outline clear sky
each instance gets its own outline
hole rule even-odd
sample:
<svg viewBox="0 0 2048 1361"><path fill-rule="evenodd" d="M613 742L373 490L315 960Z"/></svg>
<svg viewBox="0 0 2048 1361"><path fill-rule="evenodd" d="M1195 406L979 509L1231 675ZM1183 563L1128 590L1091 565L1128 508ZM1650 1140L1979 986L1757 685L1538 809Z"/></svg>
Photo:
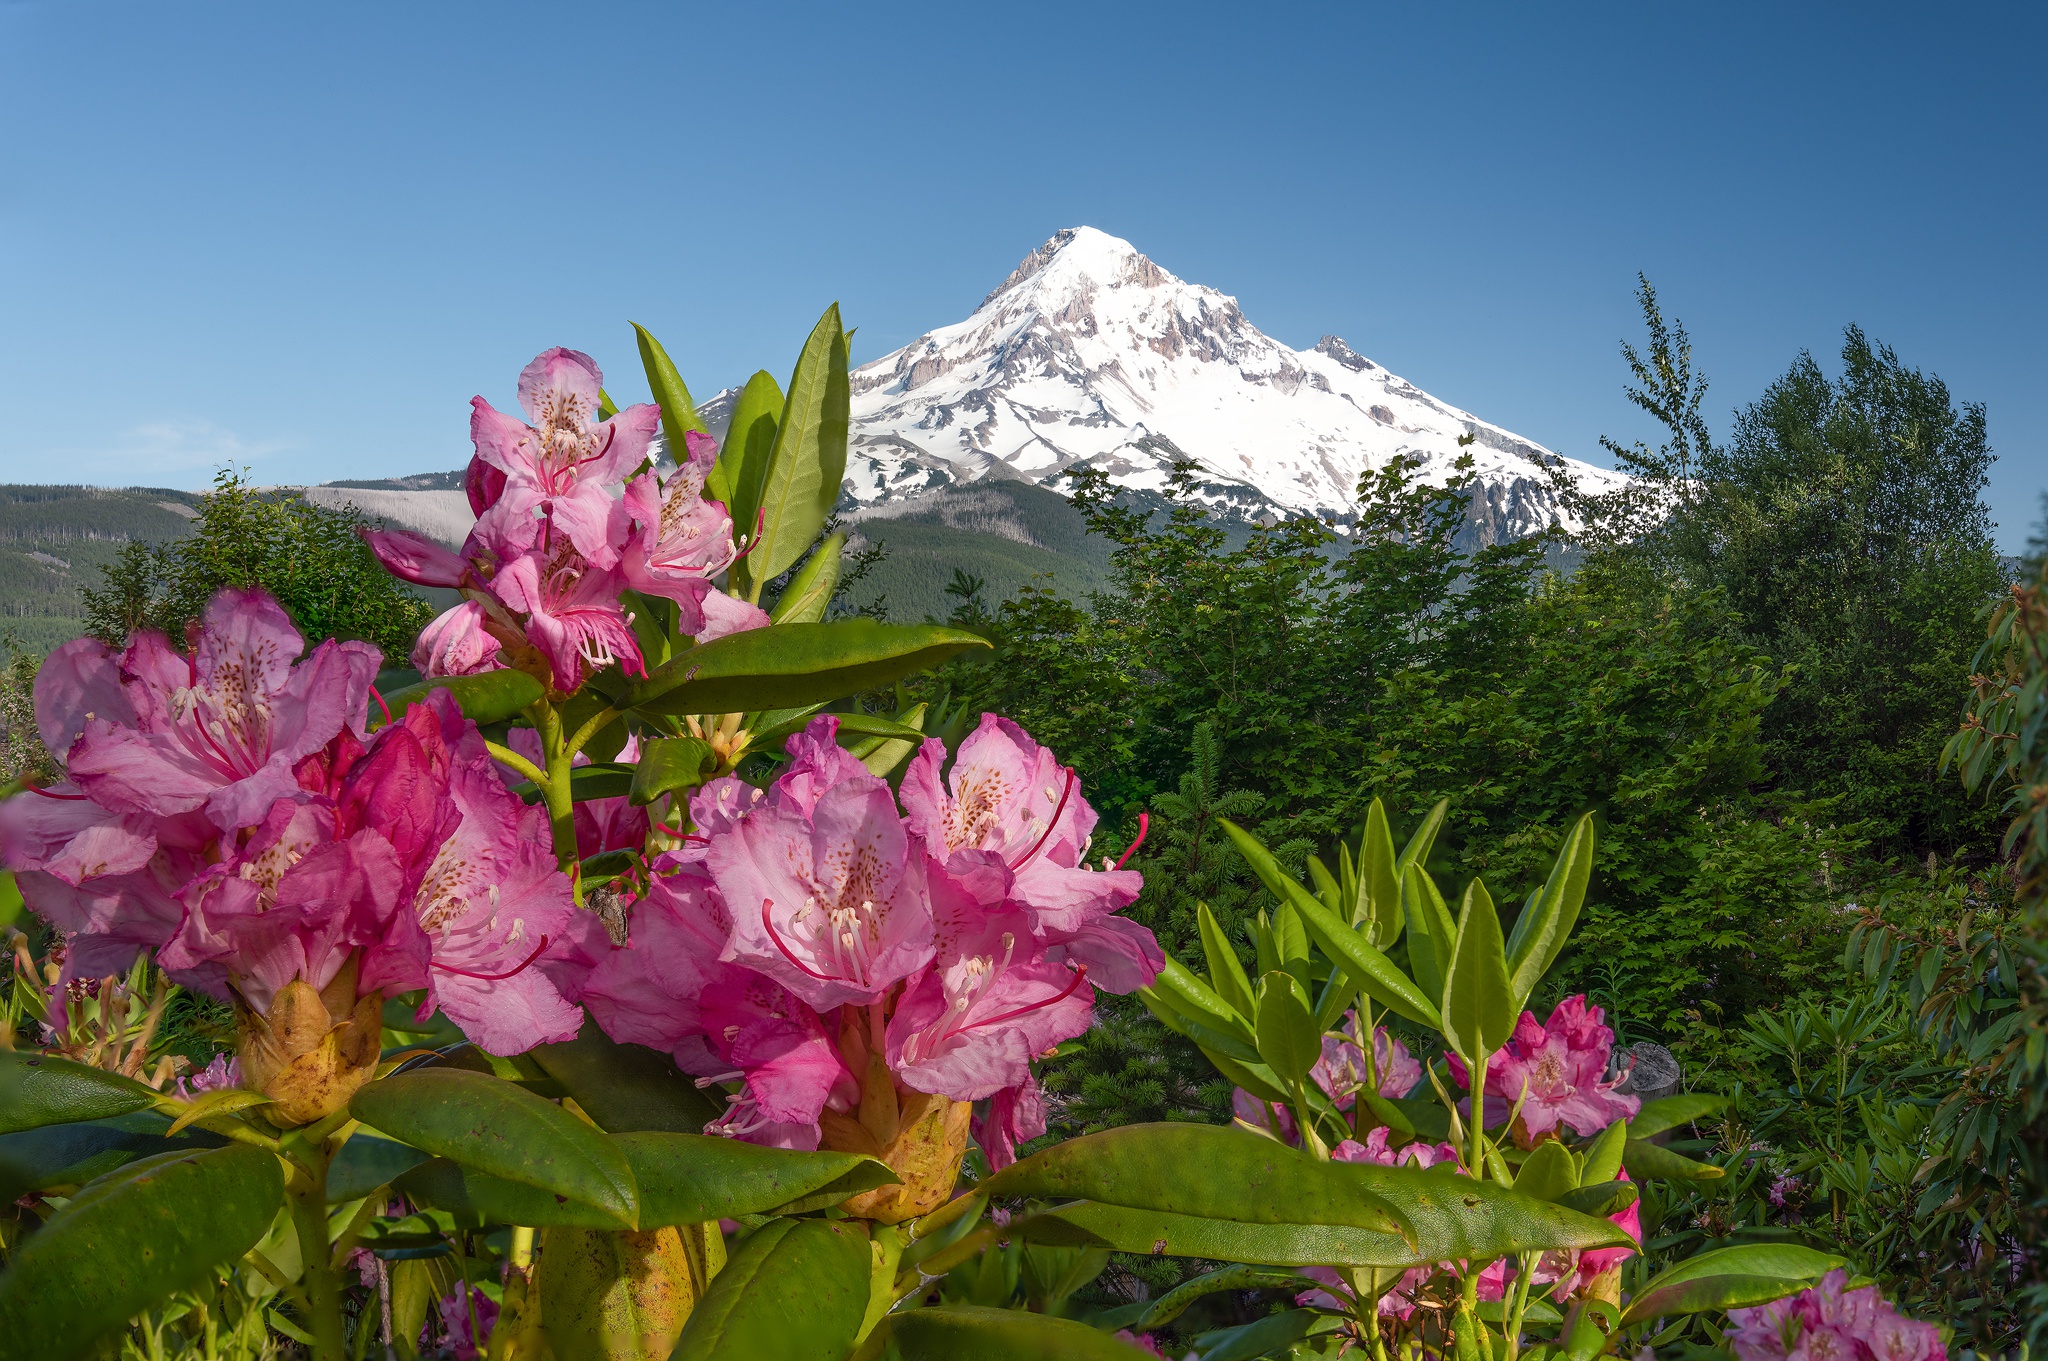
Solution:
<svg viewBox="0 0 2048 1361"><path fill-rule="evenodd" d="M642 391L628 319L659 334L700 396L763 366L782 374L824 303L841 300L860 362L960 317L1052 231L1084 222L1129 239L1171 272L1236 295L1253 324L1299 348L1329 332L1440 397L1568 454L1600 462L1597 437L1652 434L1622 399L1618 342L1639 332L1630 291L1641 269L1693 333L1716 432L1804 347L1831 360L1850 321L1987 408L1998 461L1990 495L2007 546L2023 541L2048 477L2047 289L2048 9L2035 5L1064 4L838 5L229 3L0 0L0 480L199 486L225 461L270 482L385 476L460 466L471 394L505 405L522 362L552 343L589 350L621 397Z"/></svg>

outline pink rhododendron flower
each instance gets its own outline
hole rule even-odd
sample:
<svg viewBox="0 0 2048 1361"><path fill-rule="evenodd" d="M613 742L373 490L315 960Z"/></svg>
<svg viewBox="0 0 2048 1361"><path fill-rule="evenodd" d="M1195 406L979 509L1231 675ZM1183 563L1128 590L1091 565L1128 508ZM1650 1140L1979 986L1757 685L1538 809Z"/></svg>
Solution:
<svg viewBox="0 0 2048 1361"><path fill-rule="evenodd" d="M1522 1101L1519 1118L1531 1142L1565 1125L1582 1137L1598 1133L1618 1119L1632 1118L1640 1111L1641 1099L1614 1091L1618 1081L1602 1080L1614 1042L1613 1032L1603 1025L1603 1009L1587 1006L1584 993L1566 999L1555 1008L1547 1025L1537 1023L1532 1013L1524 1012L1504 1050L1489 1057L1485 1087L1488 1123L1504 1118L1517 1100ZM1448 1058L1454 1078L1468 1088L1471 1080L1462 1061L1455 1053Z"/></svg>
<svg viewBox="0 0 2048 1361"><path fill-rule="evenodd" d="M239 1059L227 1053L218 1053L204 1068L188 1076L175 1079L175 1090L182 1099L191 1100L206 1092L231 1089L241 1086L243 1079Z"/></svg>
<svg viewBox="0 0 2048 1361"><path fill-rule="evenodd" d="M1084 862L1097 816L1080 794L1075 774L1009 720L985 713L976 731L964 739L943 782L940 773L948 757L943 742L927 740L905 770L901 792L907 823L956 875L977 864L999 867L1010 880L1005 894L1026 910L1032 935L1058 959L1089 966L1093 983L1117 994L1149 986L1165 963L1149 933L1112 914L1135 901L1141 882L1136 872L1089 869Z"/></svg>
<svg viewBox="0 0 2048 1361"><path fill-rule="evenodd" d="M431 1335L438 1329L441 1347L456 1361L478 1361L488 1346L499 1314L499 1305L473 1286L463 1283L437 1302L435 1314L423 1324L416 1343L416 1350L423 1352L429 1348ZM471 1328L472 1313L477 1327Z"/></svg>
<svg viewBox="0 0 2048 1361"><path fill-rule="evenodd" d="M1349 1110L1356 1104L1357 1093L1368 1086L1368 1071L1358 1034L1359 1021L1355 1011L1347 1012L1347 1035L1324 1034L1322 1055L1310 1073L1320 1087L1340 1109ZM1421 1066L1403 1044L1383 1027L1374 1028L1373 1070L1378 1076L1377 1095L1390 1098L1406 1097L1421 1080Z"/></svg>
<svg viewBox="0 0 2048 1361"><path fill-rule="evenodd" d="M708 643L727 636L769 626L772 621L768 612L744 600L712 588L703 594L698 603L703 622L693 637L698 644Z"/></svg>
<svg viewBox="0 0 2048 1361"><path fill-rule="evenodd" d="M548 660L556 688L566 693L576 691L591 674L617 663L629 675L645 676L645 667L629 616L620 608L619 593L625 584L617 574L579 558L565 543L550 552L527 552L507 563L494 578L493 589L508 608L526 615L526 637Z"/></svg>
<svg viewBox="0 0 2048 1361"><path fill-rule="evenodd" d="M416 669L425 677L460 676L501 668L501 642L487 629L488 617L483 605L466 599L431 621L418 637L411 659Z"/></svg>
<svg viewBox="0 0 2048 1361"><path fill-rule="evenodd" d="M435 542L411 531L362 529L358 534L391 575L413 584L441 588L457 588L470 583L472 572L464 558Z"/></svg>
<svg viewBox="0 0 2048 1361"><path fill-rule="evenodd" d="M1947 1353L1936 1327L1902 1317L1873 1285L1849 1291L1846 1272L1839 1268L1798 1294L1757 1307L1729 1309L1726 1341L1738 1361L1945 1361Z"/></svg>
<svg viewBox="0 0 2048 1361"><path fill-rule="evenodd" d="M651 471L633 480L625 489L624 504L634 525L622 554L624 577L636 589L675 600L681 608L680 632L694 636L704 631L706 622L701 600L711 591L711 578L727 569L738 555L733 539L731 519L722 504L704 499L704 482L717 457L717 443L707 435L686 432L687 457L672 477L661 483Z"/></svg>
<svg viewBox="0 0 2048 1361"><path fill-rule="evenodd" d="M1545 1253L1534 1275L1539 1282L1564 1280L1566 1284L1559 1293L1562 1298L1577 1295L1604 1272L1635 1255L1635 1249L1623 1247ZM1621 1228L1639 1246L1642 1239L1638 1203L1632 1204L1607 1218ZM1618 1179L1625 1182L1632 1180L1624 1167L1619 1171Z"/></svg>
<svg viewBox="0 0 2048 1361"><path fill-rule="evenodd" d="M1346 1140L1331 1150L1331 1159L1338 1161L1368 1162L1388 1167L1409 1165L1426 1168L1445 1163L1455 1168L1458 1164L1457 1150L1448 1143L1430 1144L1419 1139L1397 1147L1390 1147L1391 1131L1382 1126L1369 1131L1364 1141Z"/></svg>
<svg viewBox="0 0 2048 1361"><path fill-rule="evenodd" d="M601 422L596 419L603 376L588 355L557 347L538 356L519 375L519 399L531 426L497 411L481 397L474 399L471 431L479 459L506 475L503 488L479 516L479 534L517 550L553 547L546 542L548 528L563 535L598 570L616 567L625 534L625 509L609 492L644 462L659 428L659 408L643 402Z"/></svg>

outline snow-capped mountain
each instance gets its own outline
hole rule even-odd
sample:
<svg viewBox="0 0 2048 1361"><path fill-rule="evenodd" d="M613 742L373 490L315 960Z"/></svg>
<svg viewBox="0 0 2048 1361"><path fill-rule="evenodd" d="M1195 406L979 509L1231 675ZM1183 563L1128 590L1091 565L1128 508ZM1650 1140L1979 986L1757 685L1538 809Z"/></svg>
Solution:
<svg viewBox="0 0 2048 1361"><path fill-rule="evenodd" d="M1420 456L1420 480L1440 485L1449 476L1467 433L1480 484L1472 515L1483 541L1521 537L1549 526L1557 508L1543 467L1559 455L1433 397L1327 335L1312 351L1294 351L1251 326L1233 298L1170 275L1122 239L1082 226L1061 231L1032 254L966 318L854 370L846 491L865 507L988 478L1016 478L1064 489L1061 472L1083 462L1104 468L1123 487L1159 489L1174 458L1193 458L1209 475L1205 495L1253 514L1275 510L1349 516L1361 474L1401 455ZM1566 459L1563 463L1589 491L1605 491L1623 481L1614 473Z"/></svg>

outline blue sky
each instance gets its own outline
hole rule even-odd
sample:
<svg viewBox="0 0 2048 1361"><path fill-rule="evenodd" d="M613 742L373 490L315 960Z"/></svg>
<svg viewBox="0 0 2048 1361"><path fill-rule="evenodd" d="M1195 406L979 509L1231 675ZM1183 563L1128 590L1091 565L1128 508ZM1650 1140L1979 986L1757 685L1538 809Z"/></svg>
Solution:
<svg viewBox="0 0 2048 1361"><path fill-rule="evenodd" d="M0 1L0 480L199 486L226 460L275 482L390 475L460 466L471 394L507 403L520 364L550 343L593 352L621 396L641 390L628 319L653 328L701 394L763 366L782 373L823 304L840 299L862 361L960 317L1052 231L1083 222L1128 238L1170 271L1237 295L1253 324L1298 347L1328 331L1439 396L1571 455L1600 461L1597 437L1651 434L1622 398L1618 342L1639 332L1630 291L1641 269L1693 332L1716 432L1804 347L1829 358L1852 320L1988 410L1997 463L1990 497L2008 547L2023 541L2048 475L2044 342L2048 21L2041 6L1809 5L1025 5L235 4Z"/></svg>

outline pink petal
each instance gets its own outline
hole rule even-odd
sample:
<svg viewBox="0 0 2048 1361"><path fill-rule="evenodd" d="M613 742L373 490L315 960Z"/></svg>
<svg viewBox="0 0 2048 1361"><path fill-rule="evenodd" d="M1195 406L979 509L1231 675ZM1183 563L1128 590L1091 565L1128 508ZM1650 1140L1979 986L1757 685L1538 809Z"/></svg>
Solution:
<svg viewBox="0 0 2048 1361"><path fill-rule="evenodd" d="M32 693L38 728L46 749L61 761L91 718L99 717L119 726L136 727L138 719L122 688L118 654L96 639L84 638L61 645L44 660L36 676Z"/></svg>
<svg viewBox="0 0 2048 1361"><path fill-rule="evenodd" d="M462 559L444 547L420 535L406 531L365 529L357 532L387 571L402 580L420 585L452 588L461 585L468 568Z"/></svg>
<svg viewBox="0 0 2048 1361"><path fill-rule="evenodd" d="M561 347L554 347L542 352L521 371L518 382L519 399L530 420L541 423L551 401L559 405L574 402L594 416L601 402L602 374L594 360L585 353Z"/></svg>

